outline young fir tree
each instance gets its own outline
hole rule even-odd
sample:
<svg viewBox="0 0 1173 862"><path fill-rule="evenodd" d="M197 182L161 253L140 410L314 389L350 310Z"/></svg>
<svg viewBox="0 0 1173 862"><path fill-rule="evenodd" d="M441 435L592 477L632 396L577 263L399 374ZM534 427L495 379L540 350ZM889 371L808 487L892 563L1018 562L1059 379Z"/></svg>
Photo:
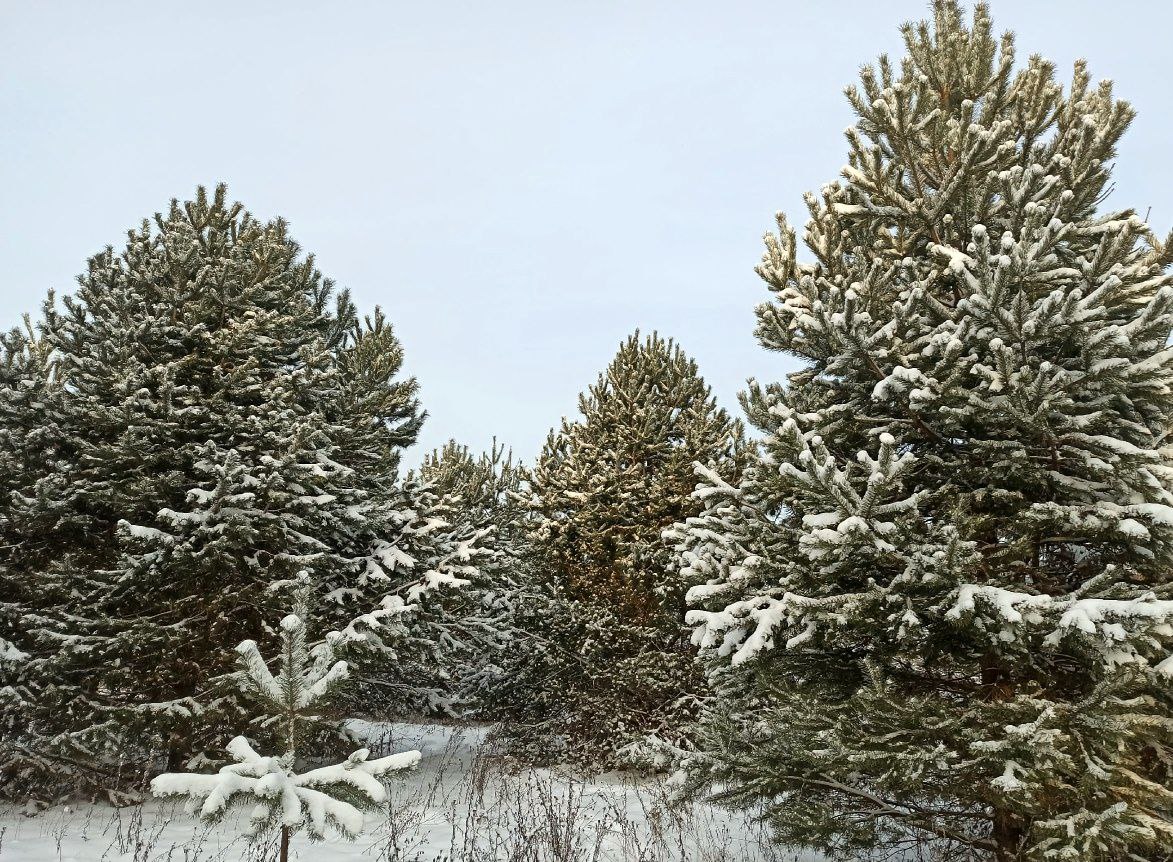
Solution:
<svg viewBox="0 0 1173 862"><path fill-rule="evenodd" d="M532 477L533 560L545 588L538 598L520 604L517 627L526 630L531 644L517 653L505 695L513 704L504 729L524 749L595 763L613 761L619 747L652 734L677 745L683 741L706 689L686 641L682 582L665 574L671 547L660 536L665 527L700 510L693 496L693 462L736 475L742 448L741 424L719 409L692 359L670 340L636 333L623 343L611 364L579 402L581 416L551 433Z"/></svg>
<svg viewBox="0 0 1173 862"><path fill-rule="evenodd" d="M706 514L681 527L681 565L693 580L691 621L721 694L708 724L709 759L694 761L694 777L723 784L720 797L743 804L764 800L780 839L852 859L928 842L941 859L1054 860L1157 860L1173 846L1173 456L1166 442L1173 408L1173 279L1170 252L1132 211L1102 210L1116 145L1134 115L1105 82L1093 87L1082 61L1065 93L1051 64L1035 56L1016 72L1011 35L995 39L986 7L978 5L969 26L955 1L935 0L934 21L904 28L908 56L898 66L883 58L846 92L859 120L846 132L851 151L842 179L807 197L809 263L798 262L795 235L782 218L758 270L774 297L758 310L758 340L807 363L783 385L751 386L743 404L764 435L762 451L740 482L709 476Z"/></svg>
<svg viewBox="0 0 1173 862"><path fill-rule="evenodd" d="M32 612L10 623L32 641L27 682L33 715L25 715L15 748L40 758L4 757L5 793L47 795L118 784L120 761L139 769L160 751L174 768L194 754L219 748L245 707L237 698L214 696L205 681L230 673L221 648L263 628L263 618L275 599L272 587L306 570L321 592L323 623L400 662L383 668L391 676L426 644L433 665L436 646L401 613L432 588L463 583L477 552L474 537L454 534L431 505L395 480L400 450L414 440L422 419L413 379L397 380L403 353L382 315L360 321L346 293L337 293L287 234L284 222L261 223L227 199L222 186L130 232L126 249L98 254L61 310L49 305L42 325L55 391L25 423L44 426L45 460L20 473L5 502L6 549L0 578L24 581L39 598Z"/></svg>
<svg viewBox="0 0 1173 862"><path fill-rule="evenodd" d="M419 762L420 753L413 750L370 761L368 748L355 751L342 763L298 772L299 753L305 741L324 720L323 710L350 675L348 663L338 659L337 648L347 640L338 632L330 632L324 641L311 646L307 640L304 594L295 611L280 621L278 672L272 674L254 641L243 641L236 649L238 665L237 682L260 712L252 727L273 726L284 750L280 756L261 756L243 735L234 737L226 747L235 762L220 769L217 774L172 773L155 776L150 785L155 796L186 796L206 822L218 823L234 805L252 804L250 819L255 834L279 827L278 860L287 862L291 838L298 829L305 828L313 839L323 839L329 826L351 839L363 830L363 810L386 802L388 792L379 778L387 772L411 768Z"/></svg>

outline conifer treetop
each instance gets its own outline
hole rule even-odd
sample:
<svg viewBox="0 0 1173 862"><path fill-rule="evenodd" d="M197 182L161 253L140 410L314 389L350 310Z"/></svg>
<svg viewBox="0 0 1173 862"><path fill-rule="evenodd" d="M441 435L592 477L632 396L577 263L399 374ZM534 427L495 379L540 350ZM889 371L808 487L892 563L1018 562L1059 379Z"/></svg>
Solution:
<svg viewBox="0 0 1173 862"><path fill-rule="evenodd" d="M551 431L537 466L536 479L540 484L551 469L561 469L562 461L593 458L613 458L617 469L666 466L675 453L704 447L706 438L727 437L730 452L739 439L741 425L717 405L696 364L671 338L665 339L655 332L643 338L637 330L623 342L609 365L578 399L581 417L564 419L560 431Z"/></svg>
<svg viewBox="0 0 1173 862"><path fill-rule="evenodd" d="M862 70L860 84L846 89L858 120L845 132L851 151L841 179L805 196L810 216L803 239L816 262L799 263L794 232L779 214L779 234L766 234L766 252L757 271L776 295L776 302L758 307L758 336L765 347L786 351L819 365L830 362L852 339L856 316L874 312L882 302L907 301L915 285L946 314L963 299L980 264L972 257L1019 251L1018 268L1036 269L1026 287L1037 298L1072 276L1099 274L1120 263L1125 289L1112 292L1111 305L1126 310L1156 293L1164 282L1124 278L1169 264L1169 243L1158 243L1132 210L1095 214L1110 189L1110 172L1118 141L1135 115L1129 103L1115 98L1110 80L1093 87L1085 62L1077 63L1068 91L1055 80L1055 65L1035 55L1016 73L1013 34L995 40L987 5L976 5L972 25L966 26L959 3L934 2L935 22L903 27L907 55L896 69L886 56ZM841 309L840 336L827 316L833 306ZM1120 248L1099 248L1107 233Z"/></svg>

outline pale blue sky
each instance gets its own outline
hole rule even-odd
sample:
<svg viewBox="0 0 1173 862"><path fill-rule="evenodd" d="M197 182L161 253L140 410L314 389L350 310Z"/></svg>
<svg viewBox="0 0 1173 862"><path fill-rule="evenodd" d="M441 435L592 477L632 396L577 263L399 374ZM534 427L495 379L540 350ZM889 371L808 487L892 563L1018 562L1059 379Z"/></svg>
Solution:
<svg viewBox="0 0 1173 862"><path fill-rule="evenodd" d="M0 325L38 307L47 287L70 290L87 257L174 198L222 180L258 216L284 215L325 272L351 289L362 306L383 305L396 325L430 416L421 440L429 448L453 436L480 449L496 434L528 460L633 328L657 329L684 344L729 410L746 378L777 379L791 366L754 343L752 308L767 295L752 270L776 209L800 218L803 192L833 179L846 157L842 131L851 119L841 92L863 62L899 49L898 23L927 13L926 0L774 2L537 2L56 2L0 2L0 185L5 199L0 214ZM1096 77L1112 77L1141 113L1121 151L1113 205L1152 208L1152 221L1164 231L1173 223L1173 163L1171 106L1173 2L1003 1L992 4L996 24L1018 31L1020 56L1040 52L1067 70L1075 57L1086 56Z"/></svg>

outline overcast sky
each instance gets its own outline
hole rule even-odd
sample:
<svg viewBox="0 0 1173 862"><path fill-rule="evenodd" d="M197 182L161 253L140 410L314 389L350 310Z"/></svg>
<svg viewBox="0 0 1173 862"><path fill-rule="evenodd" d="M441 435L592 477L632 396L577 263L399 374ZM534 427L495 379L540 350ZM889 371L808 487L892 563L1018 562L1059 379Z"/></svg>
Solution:
<svg viewBox="0 0 1173 862"><path fill-rule="evenodd" d="M579 2L500 0L496 2L38 2L3 0L0 33L0 261L0 325L12 325L51 288L70 290L88 255L124 238L126 229L202 184L229 183L230 194L262 218L283 215L326 274L352 290L361 306L382 305L395 324L430 415L420 442L427 449L453 437L481 449L496 435L527 460L635 327L674 336L695 358L723 404L732 410L746 378L779 379L792 365L754 343L752 307L767 295L752 271L775 210L800 218L803 192L832 180L847 157L842 131L852 120L841 92L863 62L900 48L898 24L927 13L926 0ZM1121 148L1113 206L1136 206L1163 231L1173 225L1173 113L1171 109L1173 2L1000 0L992 5L997 27L1017 30L1020 57L1039 52L1068 69L1082 55L1097 77L1111 77L1141 113Z"/></svg>

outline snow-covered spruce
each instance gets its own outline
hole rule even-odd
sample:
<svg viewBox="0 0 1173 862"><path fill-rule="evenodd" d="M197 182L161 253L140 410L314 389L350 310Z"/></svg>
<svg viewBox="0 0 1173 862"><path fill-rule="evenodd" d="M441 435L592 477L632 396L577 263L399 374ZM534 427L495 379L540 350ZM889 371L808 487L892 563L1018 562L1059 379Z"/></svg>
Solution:
<svg viewBox="0 0 1173 862"><path fill-rule="evenodd" d="M280 860L286 862L291 834L304 827L313 838L323 838L329 825L347 837L355 837L363 828L363 809L387 801L387 790L378 778L388 772L409 768L419 763L419 751L409 751L370 761L366 747L354 752L343 763L297 772L298 746L309 725L320 720L316 708L331 697L350 675L347 663L336 658L335 646L346 639L336 631L314 647L307 645L303 606L300 613L288 614L280 623L279 671L272 674L253 641L242 642L237 649L242 687L276 729L286 748L281 756L261 756L243 736L234 737L226 748L235 762L220 769L216 774L166 773L153 778L150 787L155 796L187 796L202 819L216 823L233 804L252 804L251 822L258 832L274 826L281 829Z"/></svg>
<svg viewBox="0 0 1173 862"><path fill-rule="evenodd" d="M742 481L705 473L701 491L707 512L676 527L680 568L692 582L690 620L718 695L706 723L711 756L691 760L693 782L721 784L724 799L747 804L765 800L780 838L851 858L929 842L948 859L1049 860L1156 858L1173 846L1173 455L1167 440L1173 408L1173 243L1160 241L1131 210L1100 212L1118 142L1134 113L1079 63L1066 93L1051 64L1035 56L1016 72L1012 36L996 40L984 5L967 25L957 2L936 0L933 22L904 28L908 57L868 68L848 95L859 121L846 132L851 153L842 179L807 197L809 263L799 262L796 235L781 216L758 271L774 296L757 311L759 341L806 363L782 385L752 385L743 401L764 442Z"/></svg>
<svg viewBox="0 0 1173 862"><path fill-rule="evenodd" d="M38 708L37 627L45 609L57 601L54 589L34 574L45 560L60 551L54 531L62 511L69 507L64 474L58 470L61 454L57 422L62 392L51 347L27 315L22 327L0 334L0 796L26 797L26 776L53 776L52 783L67 783L71 770L53 758L52 753L29 741L42 738L44 712ZM25 517L34 508L41 517Z"/></svg>
<svg viewBox="0 0 1173 862"><path fill-rule="evenodd" d="M500 579L503 554L492 524L464 510L462 500L430 480L409 473L393 496L395 513L389 533L394 541L376 542L356 583L331 590L324 599L329 618L364 657L364 673L354 680L350 693L356 705L387 714L418 713L455 716L467 705L462 685L472 656L494 638L493 621L482 606ZM353 615L362 595L377 593L389 590L374 610Z"/></svg>

